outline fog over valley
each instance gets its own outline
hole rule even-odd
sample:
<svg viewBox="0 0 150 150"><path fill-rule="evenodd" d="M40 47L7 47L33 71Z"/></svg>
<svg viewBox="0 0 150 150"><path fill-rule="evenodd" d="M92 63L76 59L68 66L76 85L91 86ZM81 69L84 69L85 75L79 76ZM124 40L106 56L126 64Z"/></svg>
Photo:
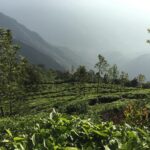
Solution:
<svg viewBox="0 0 150 150"><path fill-rule="evenodd" d="M135 1L135 0L128 1L122 0L123 1L115 0L92 0L78 0L80 1L72 0L42 0L44 1L36 0L15 0L11 1L7 0L0 0L0 12L13 18L31 30L36 32L46 40L50 44L60 47L66 48L75 53L79 56L85 61L85 65L90 67L94 65L97 60L97 56L99 53L105 56L110 63L115 63L123 70L128 71L131 76L141 73L141 68L145 67L143 60L147 59L150 63L150 57L145 57L145 55L150 54L150 45L146 43L146 40L150 38L147 30L150 26L150 18L149 16L150 12L147 6L150 4L148 0L141 1L139 0ZM140 56L141 62L138 67L135 63ZM150 77L148 74L150 73L146 71L145 74ZM138 69L130 68L133 66Z"/></svg>

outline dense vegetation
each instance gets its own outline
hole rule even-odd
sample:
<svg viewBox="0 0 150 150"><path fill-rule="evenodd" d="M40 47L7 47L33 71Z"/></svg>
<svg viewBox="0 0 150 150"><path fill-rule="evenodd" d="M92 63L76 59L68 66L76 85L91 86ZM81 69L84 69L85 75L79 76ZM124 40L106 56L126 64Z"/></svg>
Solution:
<svg viewBox="0 0 150 150"><path fill-rule="evenodd" d="M31 120L31 116L23 118L17 119L17 124L12 121L14 120L3 120L2 124L6 124L7 129L9 127L6 131L2 133L1 140L1 149L24 149L28 150L33 149L41 149L45 150L50 149L70 150L87 149L91 150L95 149L99 150L100 149L104 149L108 150L110 149L114 150L121 149L131 150L133 149L144 150L148 150L150 147L150 138L149 140L150 133L147 128L142 129L138 127L132 127L128 124L120 125L115 125L110 122L95 124L88 120L83 120L78 117L72 116L65 116L54 111L53 111L48 118L46 115L44 119L39 117L35 116ZM3 126L0 126L1 130L3 130Z"/></svg>
<svg viewBox="0 0 150 150"><path fill-rule="evenodd" d="M18 55L19 47L13 44L10 30L0 29L0 112L0 129L1 133L0 138L0 149L17 149L21 150L40 149L91 149L120 149L137 150L150 149L150 123L149 125L150 117L150 83L144 83L145 79L145 76L141 74L131 80L129 78L127 73L118 71L117 65L109 65L106 59L100 55L98 57L98 61L95 66L95 71L91 70L87 70L85 66L80 66L75 70L73 66L71 70L62 72L49 69L47 69L41 64L37 66L31 64L24 58Z"/></svg>

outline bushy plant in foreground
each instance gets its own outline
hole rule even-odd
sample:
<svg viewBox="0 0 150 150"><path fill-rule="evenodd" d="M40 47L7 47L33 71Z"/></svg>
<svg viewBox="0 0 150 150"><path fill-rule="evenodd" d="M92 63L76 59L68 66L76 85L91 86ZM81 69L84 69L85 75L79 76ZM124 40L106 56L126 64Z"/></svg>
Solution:
<svg viewBox="0 0 150 150"><path fill-rule="evenodd" d="M125 121L129 123L134 126L135 125L141 126L142 127L143 125L147 125L145 126L150 127L149 120L150 122L150 109L143 103L145 102L138 102L136 103L129 103L126 107L124 111Z"/></svg>
<svg viewBox="0 0 150 150"><path fill-rule="evenodd" d="M54 111L49 115L51 116L41 119L32 125L26 126L22 132L15 132L11 129L7 129L6 132L2 131L0 132L6 133L2 137L0 144L0 150L10 150L14 149L19 150L58 150L76 150L80 149L97 150L115 150L119 149L124 150L150 150L150 132L147 128L142 129L137 127L132 127L127 124L123 125L114 125L113 123L109 122L97 124L92 123L90 120L83 120L78 117L72 116L65 116Z"/></svg>

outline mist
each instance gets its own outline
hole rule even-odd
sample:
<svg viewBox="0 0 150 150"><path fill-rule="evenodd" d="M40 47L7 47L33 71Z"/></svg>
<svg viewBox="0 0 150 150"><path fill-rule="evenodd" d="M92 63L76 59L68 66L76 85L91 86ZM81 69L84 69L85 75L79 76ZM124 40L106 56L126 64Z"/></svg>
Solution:
<svg viewBox="0 0 150 150"><path fill-rule="evenodd" d="M100 53L104 54L107 57L117 57L118 55L122 57L126 57L126 59L130 59L150 52L150 48L146 41L149 37L149 34L147 33L147 29L150 25L150 16L149 18L150 11L146 10L144 6L136 5L136 2L134 0L123 2L124 0L120 2L119 0L78 0L37 0L12 0L14 1L6 0L0 0L0 11L7 15L11 16L26 26L30 29L38 33L47 41L52 44L70 48L71 50L76 51L88 58L94 60L97 54ZM146 0L142 3L148 2Z"/></svg>

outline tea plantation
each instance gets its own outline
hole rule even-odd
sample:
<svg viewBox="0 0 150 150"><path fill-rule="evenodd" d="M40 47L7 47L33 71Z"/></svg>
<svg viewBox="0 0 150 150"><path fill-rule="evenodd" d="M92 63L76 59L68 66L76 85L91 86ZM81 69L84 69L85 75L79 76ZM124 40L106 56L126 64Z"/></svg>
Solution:
<svg viewBox="0 0 150 150"><path fill-rule="evenodd" d="M41 91L28 93L24 98L24 105L18 106L20 102L15 106L13 112L18 115L12 117L0 118L0 129L1 133L0 138L0 150L11 149L28 150L32 149L41 150L47 149L52 150L60 149L61 150L75 150L80 149L97 150L101 149L110 150L108 149L115 150L119 149L126 150L137 150L150 149L150 126L149 122L150 104L149 95L150 97L150 90L148 89L120 87L122 86L107 84L101 84L99 92L96 91L96 84L85 84L79 91L78 84L73 84L63 83L55 85L48 84L44 85L41 85ZM7 111L7 102L5 108Z"/></svg>
<svg viewBox="0 0 150 150"><path fill-rule="evenodd" d="M19 47L14 44L10 30L0 28L0 150L150 150L150 83L144 82L145 77L141 74L131 80L126 72L121 72L120 74L116 65L110 66L102 55L98 55L98 62L95 66L98 72L91 70L87 70L85 66L79 66L76 70L71 72L65 71L59 71L46 68L42 65L35 65L31 64L23 57L18 54Z"/></svg>

